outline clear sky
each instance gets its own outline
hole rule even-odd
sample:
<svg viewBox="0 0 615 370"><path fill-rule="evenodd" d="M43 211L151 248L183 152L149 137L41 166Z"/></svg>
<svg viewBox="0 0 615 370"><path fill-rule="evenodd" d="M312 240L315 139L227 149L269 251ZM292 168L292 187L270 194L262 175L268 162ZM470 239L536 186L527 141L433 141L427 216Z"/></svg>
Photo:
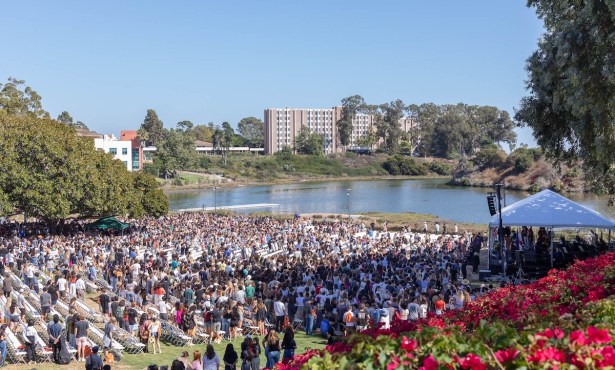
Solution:
<svg viewBox="0 0 615 370"><path fill-rule="evenodd" d="M138 129L148 108L154 108L167 127L174 127L179 120L190 120L196 124L229 121L234 127L242 117L251 116L262 118L264 109L271 107L327 108L336 105L344 97L360 93L372 105L400 98L407 104L428 102L494 105L511 113L525 94L525 60L535 48L543 27L532 9L526 9L524 0L425 1L405 0L387 1L343 0L129 1L31 1L7 0L0 3L0 22L3 26L4 38L0 62L0 79L4 82L9 75L24 80L42 95L44 108L56 117L63 109L98 132L119 134L121 129ZM533 144L531 133L523 129L518 142Z"/></svg>

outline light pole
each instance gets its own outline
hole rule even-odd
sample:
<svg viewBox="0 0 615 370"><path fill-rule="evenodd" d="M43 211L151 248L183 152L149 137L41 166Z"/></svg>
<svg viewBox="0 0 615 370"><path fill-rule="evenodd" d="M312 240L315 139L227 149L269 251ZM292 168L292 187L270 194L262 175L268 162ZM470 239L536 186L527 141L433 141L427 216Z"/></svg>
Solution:
<svg viewBox="0 0 615 370"><path fill-rule="evenodd" d="M504 233L502 215L501 198L502 198L501 194L502 184L496 184L496 194L498 202L498 213L499 221L498 234L498 238L500 242L501 253L502 259L502 276L506 279L506 260L507 256L506 252L506 248L504 240Z"/></svg>
<svg viewBox="0 0 615 370"><path fill-rule="evenodd" d="M217 188L219 187L215 186L213 187L214 191L214 211L217 212Z"/></svg>
<svg viewBox="0 0 615 370"><path fill-rule="evenodd" d="M347 200L348 216L349 220L351 216L350 214L351 212L350 203L350 193L352 189L348 188L347 191Z"/></svg>

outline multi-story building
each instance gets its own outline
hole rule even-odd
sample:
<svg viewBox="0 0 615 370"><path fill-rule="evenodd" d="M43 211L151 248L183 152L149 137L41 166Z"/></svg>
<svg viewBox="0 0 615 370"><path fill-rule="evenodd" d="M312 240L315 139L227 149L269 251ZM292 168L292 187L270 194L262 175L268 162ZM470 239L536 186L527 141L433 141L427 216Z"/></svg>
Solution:
<svg viewBox="0 0 615 370"><path fill-rule="evenodd" d="M94 144L95 148L102 150L106 152L114 155L115 159L118 159L123 162L129 172L133 170L132 161L132 147L133 145L131 140L127 140L123 141L119 140L113 135L103 135L103 138L94 138Z"/></svg>
<svg viewBox="0 0 615 370"><path fill-rule="evenodd" d="M312 131L324 136L323 150L327 154L335 153L337 137L336 126L337 118L335 109L295 109L283 108L285 109L266 109L264 113L265 137L265 154L272 154L282 149L286 146L293 147L295 139L304 125Z"/></svg>
<svg viewBox="0 0 615 370"><path fill-rule="evenodd" d="M120 141L130 141L132 146L131 147L131 159L130 163L131 169L128 170L137 171L143 169L143 152L141 143L138 139L138 132L135 130L126 130L120 132Z"/></svg>
<svg viewBox="0 0 615 370"><path fill-rule="evenodd" d="M325 140L323 147L324 154L331 154L343 149L339 145L339 141L337 135L336 124L342 115L342 107L338 106L328 109L306 109L288 108L278 109L272 108L264 110L265 142L265 154L272 154L287 146L292 148L296 137L304 126L315 132L324 136ZM360 140L365 138L374 130L375 116L358 112L353 120L353 127L348 148L354 148L364 145ZM411 133L416 127L416 120L410 117L405 117L400 120L400 130ZM411 138L414 147L418 138ZM378 146L379 142L373 143Z"/></svg>

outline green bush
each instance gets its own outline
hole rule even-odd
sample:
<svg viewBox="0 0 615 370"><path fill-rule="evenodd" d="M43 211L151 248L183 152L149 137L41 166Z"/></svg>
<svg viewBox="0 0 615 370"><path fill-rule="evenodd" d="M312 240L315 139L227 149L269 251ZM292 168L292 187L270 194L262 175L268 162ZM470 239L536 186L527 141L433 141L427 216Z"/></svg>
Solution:
<svg viewBox="0 0 615 370"><path fill-rule="evenodd" d="M451 175L452 171L451 167L447 164L442 162L432 162L429 166L430 171L440 175L446 176Z"/></svg>
<svg viewBox="0 0 615 370"><path fill-rule="evenodd" d="M424 165L416 163L414 159L396 155L397 156L390 157L382 164L383 168L391 175L419 176L423 176L428 174L428 167Z"/></svg>
<svg viewBox="0 0 615 370"><path fill-rule="evenodd" d="M506 163L506 153L495 145L491 145L483 148L476 154L472 160L475 165L481 169L492 168L499 168L503 167Z"/></svg>
<svg viewBox="0 0 615 370"><path fill-rule="evenodd" d="M530 169L532 165L535 160L535 151L531 149L524 147L520 147L510 154L507 160L507 164L514 167L517 172L521 173L525 172Z"/></svg>

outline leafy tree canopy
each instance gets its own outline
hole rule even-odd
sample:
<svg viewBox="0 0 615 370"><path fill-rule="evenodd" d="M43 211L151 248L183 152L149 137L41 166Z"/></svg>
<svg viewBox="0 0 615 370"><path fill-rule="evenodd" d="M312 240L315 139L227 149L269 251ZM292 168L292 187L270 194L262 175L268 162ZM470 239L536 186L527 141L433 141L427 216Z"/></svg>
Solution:
<svg viewBox="0 0 615 370"><path fill-rule="evenodd" d="M612 1L596 0L577 1L563 0L556 2L544 0L529 0L527 4L535 9L538 17L544 21L545 31L538 44L538 49L529 57L526 68L528 73L527 88L531 94L522 100L515 117L519 122L532 128L537 142L552 159L572 161L577 158L583 159L586 172L593 184L595 190L615 194L615 87L615 55L613 51L615 44L615 6Z"/></svg>
<svg viewBox="0 0 615 370"><path fill-rule="evenodd" d="M44 118L48 118L50 114L42 108L41 97L37 92L30 87L25 85L25 81L9 77L7 82L4 84L0 83L0 110L3 110L10 115L27 115L31 117Z"/></svg>
<svg viewBox="0 0 615 370"><path fill-rule="evenodd" d="M308 127L303 126L298 134L295 138L295 149L299 154L314 155L323 155L324 137L317 133L310 131Z"/></svg>
<svg viewBox="0 0 615 370"><path fill-rule="evenodd" d="M148 142L147 145L151 145L156 146L162 141L164 134L163 122L158 118L156 111L152 109L148 109L146 115L138 133L140 140Z"/></svg>
<svg viewBox="0 0 615 370"><path fill-rule="evenodd" d="M264 125L263 121L257 118L253 117L247 117L240 120L238 124L238 130L240 135L247 141L250 146L255 147L264 147Z"/></svg>

